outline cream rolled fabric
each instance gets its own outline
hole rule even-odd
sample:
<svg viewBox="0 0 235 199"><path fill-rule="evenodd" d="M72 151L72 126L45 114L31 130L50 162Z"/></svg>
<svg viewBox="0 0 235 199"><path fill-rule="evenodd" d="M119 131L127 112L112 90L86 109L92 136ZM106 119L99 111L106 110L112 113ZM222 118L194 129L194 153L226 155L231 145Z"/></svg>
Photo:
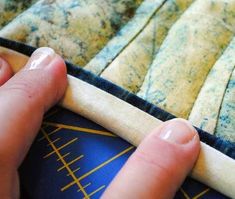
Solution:
<svg viewBox="0 0 235 199"><path fill-rule="evenodd" d="M73 77L68 76L69 85L64 98L61 103L62 106L87 118L97 123L136 146L143 140L145 136L162 123L161 121L120 99L94 86ZM230 171L235 171L235 160L232 159L202 142L201 143L201 150L198 159L194 168L193 168L191 176L195 179L207 185L232 198L235 198L235 191L234 187L235 181L235 173Z"/></svg>
<svg viewBox="0 0 235 199"><path fill-rule="evenodd" d="M120 99L98 88L83 81L68 75L68 86L64 97L61 102L61 106L81 115L101 125L136 146L143 140L145 136L162 123L161 121L143 111ZM192 171L191 175L194 179L198 180L207 185L232 198L235 198L235 191L234 187L235 181L235 160L232 159L211 147L201 142L201 150L195 166ZM23 65L18 64L27 62L27 57L16 52L0 47L0 56L5 58L12 66L15 72L19 70Z"/></svg>

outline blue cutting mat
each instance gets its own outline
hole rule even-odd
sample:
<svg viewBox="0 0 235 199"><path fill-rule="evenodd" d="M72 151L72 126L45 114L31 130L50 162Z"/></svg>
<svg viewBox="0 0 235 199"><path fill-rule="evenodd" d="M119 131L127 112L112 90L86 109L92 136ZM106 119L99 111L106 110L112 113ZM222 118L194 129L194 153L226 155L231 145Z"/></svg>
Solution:
<svg viewBox="0 0 235 199"><path fill-rule="evenodd" d="M132 145L109 132L100 126L78 115L64 109L56 107L46 115L41 130L34 143L20 170L21 182L24 191L29 198L36 199L48 199L61 198L65 199L92 198L99 198L105 189L135 149ZM225 199L226 197L198 182L191 179L187 179L174 198L196 199L198 198L213 199Z"/></svg>

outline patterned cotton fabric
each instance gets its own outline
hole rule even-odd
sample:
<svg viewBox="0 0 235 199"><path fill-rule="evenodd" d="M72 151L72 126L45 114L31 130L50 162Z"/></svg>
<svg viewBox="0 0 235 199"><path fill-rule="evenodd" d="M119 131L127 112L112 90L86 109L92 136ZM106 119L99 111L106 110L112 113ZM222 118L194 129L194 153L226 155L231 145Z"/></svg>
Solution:
<svg viewBox="0 0 235 199"><path fill-rule="evenodd" d="M177 116L188 119L198 127L231 141L235 142L235 74L234 70L235 62L235 41L234 37L235 25L235 0L100 0L62 0L24 1L24 3L15 0L0 0L1 27L0 36L19 41L35 46L49 46L53 48L60 54L74 64L79 65L101 77L109 80L148 101Z"/></svg>

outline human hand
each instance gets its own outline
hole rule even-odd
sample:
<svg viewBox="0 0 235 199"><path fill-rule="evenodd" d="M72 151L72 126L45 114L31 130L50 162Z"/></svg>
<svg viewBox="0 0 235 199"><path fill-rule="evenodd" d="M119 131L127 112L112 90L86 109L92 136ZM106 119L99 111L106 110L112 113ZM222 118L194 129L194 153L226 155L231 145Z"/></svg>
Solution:
<svg viewBox="0 0 235 199"><path fill-rule="evenodd" d="M103 195L102 199L117 199L121 198L130 199L168 199L173 198L176 192L179 188L190 171L191 171L199 153L200 145L199 137L196 131L188 121L181 119L175 119L165 122L146 137L129 159L114 179Z"/></svg>
<svg viewBox="0 0 235 199"><path fill-rule="evenodd" d="M62 97L66 87L66 68L63 60L49 48L41 48L35 52L23 70L11 77L12 73L10 67L7 62L0 58L0 156L0 194L1 198L19 198L19 184L17 170L24 158L40 127L44 113ZM176 119L165 123L150 134L141 144L130 158L114 180L104 193L103 198L172 198L190 170L191 170L199 152L199 139L197 134L190 124L183 120Z"/></svg>
<svg viewBox="0 0 235 199"><path fill-rule="evenodd" d="M17 170L24 158L40 127L44 113L62 97L66 87L66 68L63 59L54 53L53 49L47 48L41 48L35 52L24 68L12 77L11 69L7 62L0 58L0 199L19 198L19 182Z"/></svg>

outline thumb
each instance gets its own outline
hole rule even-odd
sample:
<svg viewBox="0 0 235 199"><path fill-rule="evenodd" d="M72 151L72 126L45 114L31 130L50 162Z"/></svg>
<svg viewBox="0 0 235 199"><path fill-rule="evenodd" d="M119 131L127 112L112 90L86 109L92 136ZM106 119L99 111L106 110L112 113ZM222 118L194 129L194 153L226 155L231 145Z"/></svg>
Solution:
<svg viewBox="0 0 235 199"><path fill-rule="evenodd" d="M199 153L199 137L195 129L186 120L180 119L174 119L171 121L165 122L148 136L144 140L130 158L105 192L102 198L156 198L160 199L173 198L175 193L182 183L193 166Z"/></svg>

